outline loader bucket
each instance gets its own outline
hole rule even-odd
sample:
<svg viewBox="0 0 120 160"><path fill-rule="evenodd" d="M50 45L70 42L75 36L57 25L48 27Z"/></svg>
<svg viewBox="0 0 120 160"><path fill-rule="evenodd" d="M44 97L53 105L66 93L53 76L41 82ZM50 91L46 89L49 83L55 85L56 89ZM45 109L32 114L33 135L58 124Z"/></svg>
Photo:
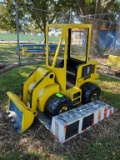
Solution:
<svg viewBox="0 0 120 160"><path fill-rule="evenodd" d="M22 133L30 127L34 120L35 114L34 116L33 112L28 109L26 105L22 102L18 96L10 92L7 92L7 94L9 98L9 110L8 112L9 116L7 117L11 118L11 120L13 123L15 128L18 133Z"/></svg>

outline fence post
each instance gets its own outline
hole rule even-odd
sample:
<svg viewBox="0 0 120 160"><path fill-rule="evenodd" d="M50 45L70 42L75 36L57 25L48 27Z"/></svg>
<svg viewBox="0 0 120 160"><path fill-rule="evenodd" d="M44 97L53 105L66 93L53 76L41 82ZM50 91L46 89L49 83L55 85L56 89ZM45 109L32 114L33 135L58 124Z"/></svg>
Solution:
<svg viewBox="0 0 120 160"><path fill-rule="evenodd" d="M14 2L16 15L16 25L17 39L17 47L18 61L18 65L20 65L21 64L20 59L20 53L19 40L19 25L18 12L18 6L16 2Z"/></svg>

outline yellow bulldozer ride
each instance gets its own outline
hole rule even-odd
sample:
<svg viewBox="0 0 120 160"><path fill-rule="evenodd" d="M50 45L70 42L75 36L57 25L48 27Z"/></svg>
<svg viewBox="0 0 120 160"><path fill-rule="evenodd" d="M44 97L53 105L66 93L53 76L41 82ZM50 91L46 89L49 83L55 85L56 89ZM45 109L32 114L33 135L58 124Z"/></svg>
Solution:
<svg viewBox="0 0 120 160"><path fill-rule="evenodd" d="M12 117L12 121L14 122L14 127L16 128L17 132L21 133L28 129L34 121L34 117L37 116L38 111L45 114L50 118L57 115L74 108L79 104L84 104L98 99L101 91L99 86L95 82L96 78L98 78L98 74L96 72L97 61L91 59L89 54L90 52L91 28L91 24L48 24L46 27L46 63L45 67L40 67L35 70L26 80L23 85L21 98L11 92L7 92L9 99L9 113ZM50 51L49 45L51 42L51 35L48 34L53 28L56 32L58 30L62 33L57 37L56 44L57 42L57 47L55 51Z"/></svg>

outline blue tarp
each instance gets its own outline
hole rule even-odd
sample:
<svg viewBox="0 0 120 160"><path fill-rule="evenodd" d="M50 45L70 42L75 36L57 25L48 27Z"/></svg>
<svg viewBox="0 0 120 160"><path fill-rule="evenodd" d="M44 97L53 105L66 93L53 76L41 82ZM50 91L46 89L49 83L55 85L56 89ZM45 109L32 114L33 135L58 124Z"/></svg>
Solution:
<svg viewBox="0 0 120 160"><path fill-rule="evenodd" d="M99 42L99 46L102 48L113 48L115 43L115 41L116 31L111 31L103 30L99 32L99 37L100 35Z"/></svg>

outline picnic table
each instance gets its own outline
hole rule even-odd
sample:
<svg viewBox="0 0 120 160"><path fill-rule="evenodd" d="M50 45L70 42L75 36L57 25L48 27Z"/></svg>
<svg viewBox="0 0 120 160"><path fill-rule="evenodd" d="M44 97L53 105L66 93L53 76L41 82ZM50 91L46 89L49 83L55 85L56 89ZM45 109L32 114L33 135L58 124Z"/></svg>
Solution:
<svg viewBox="0 0 120 160"><path fill-rule="evenodd" d="M29 56L31 56L33 52L39 52L37 53L46 52L46 44L19 44L20 49L20 53L23 55L27 55L28 52L29 54ZM49 44L49 51L51 52L55 52L58 44ZM61 52L63 50L62 48ZM64 46L63 44L62 46Z"/></svg>
<svg viewBox="0 0 120 160"><path fill-rule="evenodd" d="M36 49L36 52L39 48L39 50L43 50L44 49L46 45L44 44L19 44L20 49L20 53L23 55L26 55L26 51L29 50L34 50L35 51Z"/></svg>

